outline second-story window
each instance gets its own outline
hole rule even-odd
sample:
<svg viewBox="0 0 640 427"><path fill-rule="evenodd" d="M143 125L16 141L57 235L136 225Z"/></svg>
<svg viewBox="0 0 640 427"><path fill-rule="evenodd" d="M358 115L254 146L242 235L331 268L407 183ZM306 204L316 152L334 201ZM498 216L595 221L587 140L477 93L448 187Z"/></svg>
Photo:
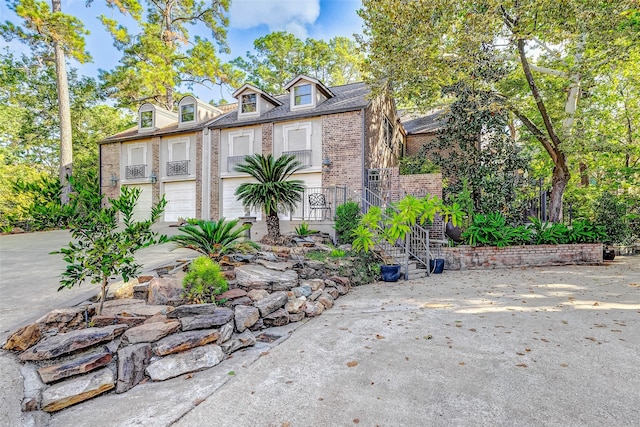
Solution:
<svg viewBox="0 0 640 427"><path fill-rule="evenodd" d="M149 128L153 127L153 111L144 111L140 113L140 128L142 129Z"/></svg>
<svg viewBox="0 0 640 427"><path fill-rule="evenodd" d="M393 137L394 129L392 124L390 120L386 117L384 117L384 123L383 121L384 130L383 128L384 136L384 140L385 142L389 148L393 148Z"/></svg>
<svg viewBox="0 0 640 427"><path fill-rule="evenodd" d="M294 86L294 106L310 105L312 102L312 95L311 84L304 84L306 85Z"/></svg>
<svg viewBox="0 0 640 427"><path fill-rule="evenodd" d="M182 105L180 109L181 118L181 122L185 123L186 122L191 122L195 121L195 105L193 104L185 104L187 105Z"/></svg>
<svg viewBox="0 0 640 427"><path fill-rule="evenodd" d="M248 94L242 95L241 100L241 113L252 113L257 111L257 98L255 93L251 93L253 94Z"/></svg>

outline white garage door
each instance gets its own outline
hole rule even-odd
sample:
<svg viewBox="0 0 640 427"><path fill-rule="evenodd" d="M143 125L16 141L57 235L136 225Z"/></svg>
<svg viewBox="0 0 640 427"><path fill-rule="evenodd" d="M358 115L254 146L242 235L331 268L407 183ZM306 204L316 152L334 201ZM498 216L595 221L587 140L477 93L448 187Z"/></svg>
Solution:
<svg viewBox="0 0 640 427"><path fill-rule="evenodd" d="M141 190L140 197L139 195L138 201L134 209L133 217L134 221L141 221L149 219L150 217L152 205L152 191L151 184L141 184L139 185L128 185L129 188L137 188Z"/></svg>
<svg viewBox="0 0 640 427"><path fill-rule="evenodd" d="M164 190L165 198L168 202L164 213L164 220L167 222L174 222L181 218L185 219L196 217L196 186L195 181L181 181L179 182L168 182L164 184Z"/></svg>
<svg viewBox="0 0 640 427"><path fill-rule="evenodd" d="M246 214L241 202L237 200L235 193L236 189L243 183L248 182L255 182L254 178L226 178L222 180L222 216L229 220L245 216ZM255 216L257 220L261 220L261 212L251 211L249 216Z"/></svg>

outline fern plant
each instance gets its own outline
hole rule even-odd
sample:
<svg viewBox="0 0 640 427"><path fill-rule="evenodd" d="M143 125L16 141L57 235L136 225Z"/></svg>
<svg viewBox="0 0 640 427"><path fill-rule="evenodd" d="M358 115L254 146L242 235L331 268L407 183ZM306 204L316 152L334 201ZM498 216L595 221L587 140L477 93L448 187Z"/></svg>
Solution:
<svg viewBox="0 0 640 427"><path fill-rule="evenodd" d="M249 228L249 225L239 225L237 219L226 221L224 217L217 221L210 221L195 219L188 220L188 224L178 228L183 233L168 238L178 247L191 249L203 254L213 259L218 259L224 255L234 251L242 251L258 249L259 247L256 243L248 240L243 240L245 231Z"/></svg>

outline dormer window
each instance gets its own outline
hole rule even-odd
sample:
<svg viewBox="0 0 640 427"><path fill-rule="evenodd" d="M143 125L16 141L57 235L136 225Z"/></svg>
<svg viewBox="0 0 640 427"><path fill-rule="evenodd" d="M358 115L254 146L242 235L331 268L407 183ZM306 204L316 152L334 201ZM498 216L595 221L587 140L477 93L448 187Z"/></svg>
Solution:
<svg viewBox="0 0 640 427"><path fill-rule="evenodd" d="M257 97L255 93L246 94L241 96L241 113L250 113L257 112Z"/></svg>
<svg viewBox="0 0 640 427"><path fill-rule="evenodd" d="M305 85L294 86L294 105L297 106L310 105L312 102L312 89L311 84L303 84Z"/></svg>
<svg viewBox="0 0 640 427"><path fill-rule="evenodd" d="M140 128L143 129L148 129L153 127L153 111L142 111L140 114Z"/></svg>
<svg viewBox="0 0 640 427"><path fill-rule="evenodd" d="M195 104L185 104L180 107L180 122L182 123L193 122L195 121Z"/></svg>

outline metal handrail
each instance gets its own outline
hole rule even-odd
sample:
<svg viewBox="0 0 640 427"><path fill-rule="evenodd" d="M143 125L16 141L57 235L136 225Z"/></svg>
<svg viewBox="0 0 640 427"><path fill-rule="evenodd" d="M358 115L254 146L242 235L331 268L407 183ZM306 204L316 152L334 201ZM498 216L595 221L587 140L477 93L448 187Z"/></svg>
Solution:
<svg viewBox="0 0 640 427"><path fill-rule="evenodd" d="M227 172L235 172L235 166L242 164L247 156L248 155L242 155L240 156L231 156L227 157Z"/></svg>
<svg viewBox="0 0 640 427"><path fill-rule="evenodd" d="M140 164L138 165L130 165L126 166L125 171L125 175L126 179L138 179L145 178L146 174L145 175L146 164Z"/></svg>
<svg viewBox="0 0 640 427"><path fill-rule="evenodd" d="M311 166L312 164L312 150L295 150L293 151L285 151L281 154L286 155L292 155L304 166Z"/></svg>
<svg viewBox="0 0 640 427"><path fill-rule="evenodd" d="M189 160L180 160L178 161L171 161L166 163L166 175L169 176L189 175Z"/></svg>

